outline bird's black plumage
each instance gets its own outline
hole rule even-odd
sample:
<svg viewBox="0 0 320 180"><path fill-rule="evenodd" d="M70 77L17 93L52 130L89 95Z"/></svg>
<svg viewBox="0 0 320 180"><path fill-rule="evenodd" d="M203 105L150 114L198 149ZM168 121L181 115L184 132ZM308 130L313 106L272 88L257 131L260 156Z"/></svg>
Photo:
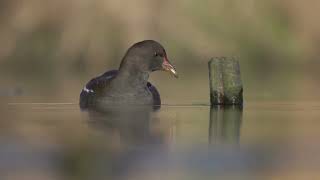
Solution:
<svg viewBox="0 0 320 180"><path fill-rule="evenodd" d="M149 105L158 106L161 104L160 95L156 88L148 81L149 75L152 71L163 70L168 71L177 77L177 74L174 68L168 60L166 52L162 46L158 42L151 40L145 40L137 43L130 47L127 51L121 62L118 70L114 70L108 71L100 76L94 78L88 82L81 92L80 97L80 105L81 109L95 108L102 109L106 107L112 107L116 105L128 105L130 106L135 105Z"/></svg>
<svg viewBox="0 0 320 180"><path fill-rule="evenodd" d="M89 108L90 104L94 103L92 101L94 97L95 97L97 93L95 92L99 91L109 85L110 80L114 78L117 74L119 70L111 70L106 72L100 76L94 78L89 81L82 90L80 94L80 108L83 109ZM154 86L149 82L147 82L147 87L152 94L153 100L153 104L156 109L161 105L161 100L160 95L158 91L155 86Z"/></svg>

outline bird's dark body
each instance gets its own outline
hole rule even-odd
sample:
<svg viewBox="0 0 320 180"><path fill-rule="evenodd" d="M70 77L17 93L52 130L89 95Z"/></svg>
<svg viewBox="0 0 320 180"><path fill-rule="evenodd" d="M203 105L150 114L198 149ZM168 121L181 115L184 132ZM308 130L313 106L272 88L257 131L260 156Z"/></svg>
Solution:
<svg viewBox="0 0 320 180"><path fill-rule="evenodd" d="M123 94L119 93L120 94L113 92L112 94L108 94L108 89L110 85L112 80L117 76L119 70L112 70L106 72L100 76L94 78L90 80L82 90L80 94L80 108L84 110L91 108L97 108L97 106L108 106L128 104L132 104L133 101L135 104L146 105L153 105L154 109L158 109L161 103L160 95L158 91L155 86L153 86L149 81L144 88L141 93L127 93Z"/></svg>
<svg viewBox="0 0 320 180"><path fill-rule="evenodd" d="M172 74L177 78L177 73L175 69L169 61L165 50L161 44L153 40L146 40L133 44L127 51L122 59L118 70L114 70L108 71L100 76L94 78L88 82L81 92L80 97L80 109L92 109L100 111L112 111L128 109L132 110L133 109L149 108L153 105L153 109L159 109L161 104L160 95L157 90L148 80L150 73L161 70L170 72Z"/></svg>

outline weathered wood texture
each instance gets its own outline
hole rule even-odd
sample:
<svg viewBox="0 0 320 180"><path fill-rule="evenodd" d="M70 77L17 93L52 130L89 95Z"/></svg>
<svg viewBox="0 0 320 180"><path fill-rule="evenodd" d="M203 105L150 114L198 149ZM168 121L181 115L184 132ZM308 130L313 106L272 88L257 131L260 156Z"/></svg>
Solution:
<svg viewBox="0 0 320 180"><path fill-rule="evenodd" d="M208 64L209 70L210 93L210 97L211 105L243 105L243 88L240 73L240 67L239 62L236 58L232 57L231 58L227 57L215 57L210 60Z"/></svg>

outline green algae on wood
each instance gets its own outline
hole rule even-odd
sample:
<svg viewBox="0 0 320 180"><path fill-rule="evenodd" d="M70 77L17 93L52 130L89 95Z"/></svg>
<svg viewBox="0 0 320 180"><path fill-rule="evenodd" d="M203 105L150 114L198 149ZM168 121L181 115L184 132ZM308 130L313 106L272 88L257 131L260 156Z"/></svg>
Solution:
<svg viewBox="0 0 320 180"><path fill-rule="evenodd" d="M240 67L239 62L236 58L232 57L214 57L208 62L209 71L210 93L210 97L211 105L243 105L243 88L240 73Z"/></svg>

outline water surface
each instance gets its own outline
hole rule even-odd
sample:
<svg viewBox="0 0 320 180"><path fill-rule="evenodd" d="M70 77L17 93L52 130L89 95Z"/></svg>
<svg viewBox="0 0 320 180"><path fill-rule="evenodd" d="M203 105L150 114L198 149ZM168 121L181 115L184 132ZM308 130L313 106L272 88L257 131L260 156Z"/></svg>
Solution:
<svg viewBox="0 0 320 180"><path fill-rule="evenodd" d="M123 112L118 112L113 109L107 112L81 112L77 104L69 103L13 103L5 104L1 111L0 152L0 173L1 179L197 179L303 179L308 178L315 179L320 178L320 144L318 140L320 136L320 103L294 103L276 102L258 103L248 103L243 107L211 107L203 104L195 105L163 105L160 110L155 112L141 108Z"/></svg>

